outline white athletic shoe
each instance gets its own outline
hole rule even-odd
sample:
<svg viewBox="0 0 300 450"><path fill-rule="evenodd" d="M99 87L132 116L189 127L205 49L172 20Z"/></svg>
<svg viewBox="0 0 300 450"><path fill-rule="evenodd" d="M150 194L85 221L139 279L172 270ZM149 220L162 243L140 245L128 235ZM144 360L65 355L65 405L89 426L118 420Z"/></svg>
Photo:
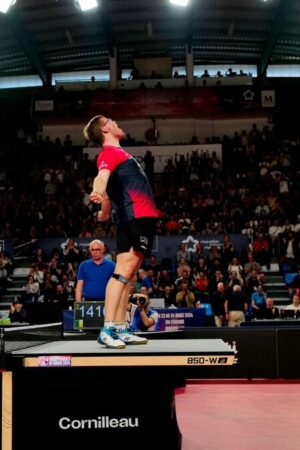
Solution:
<svg viewBox="0 0 300 450"><path fill-rule="evenodd" d="M146 344L148 343L148 339L138 336L135 334L126 329L120 332L116 331L116 333L119 339L126 344L136 344L134 345L141 344Z"/></svg>
<svg viewBox="0 0 300 450"><path fill-rule="evenodd" d="M122 349L126 347L126 345L122 340L118 338L115 328L111 327L107 328L108 327L103 327L100 332L97 342L104 345L109 348L118 349Z"/></svg>

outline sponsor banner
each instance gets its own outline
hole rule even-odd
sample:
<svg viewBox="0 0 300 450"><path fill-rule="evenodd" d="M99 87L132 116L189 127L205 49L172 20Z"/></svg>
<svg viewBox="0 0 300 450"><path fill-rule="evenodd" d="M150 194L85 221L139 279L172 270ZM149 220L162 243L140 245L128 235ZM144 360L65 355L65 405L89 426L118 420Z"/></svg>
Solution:
<svg viewBox="0 0 300 450"><path fill-rule="evenodd" d="M273 90L264 90L262 91L261 92L261 106L264 108L271 108L276 106L275 95L275 91Z"/></svg>
<svg viewBox="0 0 300 450"><path fill-rule="evenodd" d="M155 430L159 439L155 446L158 450L180 448L175 445L180 436L176 419L173 388L174 383L172 374L164 375L164 369L160 368L155 373L151 372L151 383L149 383L149 368L134 367L134 371L119 367L108 371L94 367L70 367L55 369L35 368L33 372L26 369L14 372L13 410L12 437L14 450L77 450L116 449L124 447L134 450L151 450L153 443L142 443L151 430ZM149 406L141 397L141 392L146 392L148 398L157 399ZM119 401L128 389L128 379L132 380L129 396L125 401Z"/></svg>
<svg viewBox="0 0 300 450"><path fill-rule="evenodd" d="M59 356L41 356L38 358L39 362L39 367L69 367L72 365L71 362L71 356L57 355Z"/></svg>
<svg viewBox="0 0 300 450"><path fill-rule="evenodd" d="M212 245L222 248L224 235L201 235L185 236L180 235L176 236L156 236L154 242L152 252L160 262L164 258L170 258L175 269L176 260L176 253L178 250L181 243L186 241L188 251L194 254L198 241L204 246L204 251L208 254ZM43 249L49 258L54 247L62 251L68 239L54 239L39 239L36 244ZM229 236L233 243L237 256L240 257L249 244L249 240L246 236L238 234L230 234ZM75 239L75 240L81 250L86 250L90 243L91 239L81 238ZM113 253L116 249L116 245L115 238L104 238L103 241Z"/></svg>
<svg viewBox="0 0 300 450"><path fill-rule="evenodd" d="M165 145L147 146L125 147L123 148L129 153L143 166L143 162L146 152L150 151L155 158L154 169L154 173L162 173L168 161L171 160L175 164L175 152L178 156L182 155L186 156L188 152L191 156L192 152L196 152L200 155L206 154L210 158L214 152L222 164L222 144L200 144L198 145ZM89 155L89 159L94 160L99 153L99 147L87 147L83 149L83 153L87 153Z"/></svg>
<svg viewBox="0 0 300 450"><path fill-rule="evenodd" d="M192 117L201 116L218 112L223 110L218 91L214 88L204 88L206 89L192 88L188 89L182 88L177 88L173 89L154 89L118 90L117 93L104 91L94 93L91 100L88 113L93 114L99 114L99 110L105 116L117 119L126 117L127 119L164 116L173 117Z"/></svg>
<svg viewBox="0 0 300 450"><path fill-rule="evenodd" d="M54 109L54 100L36 100L34 104L35 110L35 111L39 112L46 111L53 111Z"/></svg>
<svg viewBox="0 0 300 450"><path fill-rule="evenodd" d="M159 317L159 322L157 331L174 331L188 327L196 327L205 325L205 321L206 313L205 315L206 308L181 308L173 309L169 309L163 309L157 310Z"/></svg>

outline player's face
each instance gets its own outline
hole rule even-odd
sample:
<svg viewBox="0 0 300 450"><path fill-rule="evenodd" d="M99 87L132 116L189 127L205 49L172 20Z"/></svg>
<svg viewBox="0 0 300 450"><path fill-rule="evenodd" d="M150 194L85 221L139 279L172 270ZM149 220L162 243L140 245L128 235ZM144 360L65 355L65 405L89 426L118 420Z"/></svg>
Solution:
<svg viewBox="0 0 300 450"><path fill-rule="evenodd" d="M102 128L104 128L108 130L111 134L119 139L121 139L125 137L125 133L118 125L116 121L114 121L110 118L103 117L102 120Z"/></svg>

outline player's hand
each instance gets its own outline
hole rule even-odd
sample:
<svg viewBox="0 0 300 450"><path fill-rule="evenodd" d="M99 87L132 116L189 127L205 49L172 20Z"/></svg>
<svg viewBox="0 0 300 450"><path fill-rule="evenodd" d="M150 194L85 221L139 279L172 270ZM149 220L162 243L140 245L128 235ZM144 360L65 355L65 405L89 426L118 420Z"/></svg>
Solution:
<svg viewBox="0 0 300 450"><path fill-rule="evenodd" d="M93 191L90 195L90 200L95 203L97 204L101 204L103 200L104 196L97 192Z"/></svg>
<svg viewBox="0 0 300 450"><path fill-rule="evenodd" d="M101 222L103 221L107 221L109 218L110 217L109 214L104 214L103 211L98 211L97 214L97 220Z"/></svg>

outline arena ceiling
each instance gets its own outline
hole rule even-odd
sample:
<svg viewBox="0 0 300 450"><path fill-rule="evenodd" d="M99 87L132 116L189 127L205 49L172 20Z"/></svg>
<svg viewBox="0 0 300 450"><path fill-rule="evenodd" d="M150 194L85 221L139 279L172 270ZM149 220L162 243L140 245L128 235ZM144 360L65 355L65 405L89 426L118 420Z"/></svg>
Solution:
<svg viewBox="0 0 300 450"><path fill-rule="evenodd" d="M0 13L0 76L39 74L45 83L51 73L75 70L92 70L109 68L109 56L116 47L119 63L122 68L130 68L134 57L171 56L173 65L184 65L186 47L193 48L195 64L257 64L259 73L263 73L269 63L300 63L300 0L190 0L189 8L181 8L170 4L168 0L99 0L101 6L96 10L83 13L76 8L73 0L18 0L7 14Z"/></svg>

